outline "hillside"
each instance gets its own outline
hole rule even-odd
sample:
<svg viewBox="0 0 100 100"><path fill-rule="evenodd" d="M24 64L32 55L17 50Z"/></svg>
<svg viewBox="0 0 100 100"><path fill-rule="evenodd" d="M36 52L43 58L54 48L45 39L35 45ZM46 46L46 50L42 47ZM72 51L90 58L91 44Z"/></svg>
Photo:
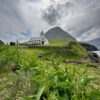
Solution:
<svg viewBox="0 0 100 100"><path fill-rule="evenodd" d="M77 40L68 33L63 30L59 27L55 27L51 29L46 32L46 37L49 41L50 42L62 42L71 41L75 41Z"/></svg>
<svg viewBox="0 0 100 100"><path fill-rule="evenodd" d="M98 66L90 63L83 63L83 64L79 62L81 58L85 57L86 58L88 54L88 52L82 47L77 43L73 43L70 47L69 49L51 49L37 48L31 49L27 47L12 46L4 45L0 45L0 96L0 100L44 100L42 99L49 100L56 100L55 97L58 100L66 100L66 96L69 100L74 100L73 98L73 97L77 98L75 100L93 100L90 98L94 98L96 100L98 100L100 92L99 90L100 88L100 78L99 80L100 74L100 70L90 67ZM94 82L94 79L98 79L96 80ZM74 84L77 83L79 84Z"/></svg>
<svg viewBox="0 0 100 100"><path fill-rule="evenodd" d="M100 38L98 38L88 41L85 42L95 45L99 50L100 48Z"/></svg>
<svg viewBox="0 0 100 100"><path fill-rule="evenodd" d="M98 51L97 47L95 47L95 46L91 44L85 43L80 42L80 45L84 47L87 51Z"/></svg>

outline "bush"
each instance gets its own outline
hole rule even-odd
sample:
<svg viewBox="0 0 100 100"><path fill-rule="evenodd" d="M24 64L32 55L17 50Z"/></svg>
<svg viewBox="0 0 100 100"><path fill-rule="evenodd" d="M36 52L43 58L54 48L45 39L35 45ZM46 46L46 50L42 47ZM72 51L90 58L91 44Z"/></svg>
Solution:
<svg viewBox="0 0 100 100"><path fill-rule="evenodd" d="M78 68L72 65L68 66L67 65L62 69L59 65L61 64L60 60L55 60L55 61L53 60L50 66L49 62L48 64L44 63L43 63L39 66L34 68L33 70L37 72L39 72L36 76L32 78L32 81L37 83L36 86L37 88L35 92L34 90L34 94L36 93L38 93L34 96L35 100L67 100L65 99L70 100L89 100L90 97L91 99L93 95L90 94L93 93L94 88L90 88L94 85L92 85L92 81L96 80L94 79L96 78L91 77L86 70L81 70Z"/></svg>
<svg viewBox="0 0 100 100"><path fill-rule="evenodd" d="M86 63L86 66L89 67L98 68L100 66L94 63Z"/></svg>
<svg viewBox="0 0 100 100"><path fill-rule="evenodd" d="M19 47L15 46L17 47L11 48L10 46L6 45L2 45L0 48L1 53L0 56L0 68L1 68L0 72L4 72L15 71L18 67L19 69L19 62L21 53L19 49ZM9 69L10 69L10 70L9 71Z"/></svg>
<svg viewBox="0 0 100 100"><path fill-rule="evenodd" d="M0 45L3 44L5 43L1 40L0 41Z"/></svg>

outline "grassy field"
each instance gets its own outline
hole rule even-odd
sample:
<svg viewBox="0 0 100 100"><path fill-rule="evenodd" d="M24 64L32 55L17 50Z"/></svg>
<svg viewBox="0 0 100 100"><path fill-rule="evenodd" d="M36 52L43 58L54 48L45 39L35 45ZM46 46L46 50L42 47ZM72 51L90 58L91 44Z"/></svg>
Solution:
<svg viewBox="0 0 100 100"><path fill-rule="evenodd" d="M87 64L78 65L68 64L63 63L62 60L68 59L79 60L83 57L84 57L88 56L88 52L78 44L74 44L76 45L72 45L71 49L67 50L65 49L61 50L57 49L49 49L51 50L45 49L39 49L37 48L31 49L27 47L10 46L4 45L0 45L0 100L100 100L100 70L92 67L88 67Z"/></svg>
<svg viewBox="0 0 100 100"><path fill-rule="evenodd" d="M50 49L42 48L38 49L40 48L30 49L26 47L22 49L27 53L25 54L31 54L29 53L35 52L35 55L41 55L42 53L43 57L44 58L48 58L52 57L57 58L61 56L63 59L68 59L79 60L83 57L88 56L88 52L82 47L77 43L77 44L72 45L70 49ZM63 43L59 44L55 44L43 45L40 46L63 46L67 43L61 44Z"/></svg>

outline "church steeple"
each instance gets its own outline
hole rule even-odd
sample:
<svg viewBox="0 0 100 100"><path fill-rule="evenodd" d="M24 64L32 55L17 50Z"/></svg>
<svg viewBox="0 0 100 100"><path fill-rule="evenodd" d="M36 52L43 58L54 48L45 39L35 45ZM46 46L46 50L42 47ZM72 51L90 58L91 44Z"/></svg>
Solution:
<svg viewBox="0 0 100 100"><path fill-rule="evenodd" d="M40 36L44 38L45 36L45 34L43 30L42 31L40 35Z"/></svg>

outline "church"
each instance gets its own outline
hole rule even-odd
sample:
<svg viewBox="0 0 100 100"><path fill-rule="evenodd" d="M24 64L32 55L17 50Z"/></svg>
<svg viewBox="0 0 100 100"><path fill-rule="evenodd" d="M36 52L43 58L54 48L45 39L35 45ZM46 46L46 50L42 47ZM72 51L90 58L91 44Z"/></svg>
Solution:
<svg viewBox="0 0 100 100"><path fill-rule="evenodd" d="M40 33L40 37L35 37L31 38L28 42L28 44L39 45L37 44L41 45L40 44L44 45L45 44L49 44L49 43L45 36L45 33L43 31Z"/></svg>

